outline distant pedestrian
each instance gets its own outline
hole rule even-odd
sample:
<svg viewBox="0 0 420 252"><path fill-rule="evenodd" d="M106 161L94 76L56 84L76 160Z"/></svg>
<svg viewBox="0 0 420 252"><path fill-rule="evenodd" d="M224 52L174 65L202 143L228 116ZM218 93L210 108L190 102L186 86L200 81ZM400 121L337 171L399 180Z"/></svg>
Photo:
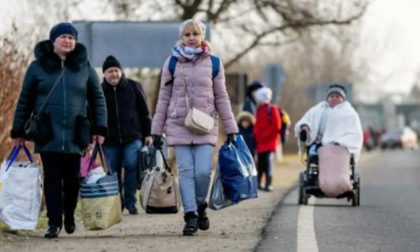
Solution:
<svg viewBox="0 0 420 252"><path fill-rule="evenodd" d="M254 129L254 134L256 143L256 147L258 155L258 185L259 189L263 189L261 182L262 176L265 175L266 179L264 190L268 191L272 190L272 186L273 163L272 165L273 155L277 150L280 139L281 120L279 108L271 104L272 96L272 90L266 87L262 87L256 91L255 98L257 105L256 123Z"/></svg>
<svg viewBox="0 0 420 252"><path fill-rule="evenodd" d="M257 111L257 105L255 99L255 93L257 89L264 87L264 86L260 81L254 80L256 81L251 82L247 88L246 95L246 97L242 110L250 113L255 116Z"/></svg>
<svg viewBox="0 0 420 252"><path fill-rule="evenodd" d="M180 188L184 212L185 225L183 231L183 235L196 235L197 229L204 230L209 229L209 220L206 213L207 204L206 199L209 187L212 168L213 151L217 141L219 115L227 134L227 141L232 142L238 130L231 108L228 94L226 90L224 69L219 59L211 55L211 48L209 42L205 40L205 24L192 18L183 22L179 28L180 41L172 48L172 55L164 62L158 101L152 125L152 131L156 148L161 148L161 137L165 126L168 145L174 147L178 170ZM184 125L188 110L193 107L214 118L214 125L209 134L199 134L193 132Z"/></svg>
<svg viewBox="0 0 420 252"><path fill-rule="evenodd" d="M119 183L122 201L122 209L127 208L130 214L138 214L136 203L136 195L138 171L138 154L142 146L142 141L146 145L152 144L153 140L150 133L151 127L151 119L146 97L141 84L133 80L126 78L123 72L120 63L114 56L110 55L104 60L103 67L104 79L102 85L106 100L108 115L108 120L109 134L104 143L104 151L112 170L118 174ZM124 168L124 183L121 177L122 167Z"/></svg>
<svg viewBox="0 0 420 252"><path fill-rule="evenodd" d="M242 136L253 158L255 159L255 140L253 132L255 123L255 116L248 112L244 111L241 111L237 117L237 121L239 132Z"/></svg>

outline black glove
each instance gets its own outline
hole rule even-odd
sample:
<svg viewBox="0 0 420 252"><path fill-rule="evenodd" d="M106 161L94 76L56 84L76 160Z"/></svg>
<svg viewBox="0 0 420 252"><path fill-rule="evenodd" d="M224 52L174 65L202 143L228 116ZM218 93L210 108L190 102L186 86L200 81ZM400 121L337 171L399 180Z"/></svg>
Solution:
<svg viewBox="0 0 420 252"><path fill-rule="evenodd" d="M235 144L236 142L236 135L234 134L228 134L227 136L226 143L228 144L230 143Z"/></svg>
<svg viewBox="0 0 420 252"><path fill-rule="evenodd" d="M300 139L302 142L306 142L307 138L307 131L305 130L301 130L299 134Z"/></svg>
<svg viewBox="0 0 420 252"><path fill-rule="evenodd" d="M162 148L163 143L162 136L160 135L153 135L153 144L156 149L161 150Z"/></svg>

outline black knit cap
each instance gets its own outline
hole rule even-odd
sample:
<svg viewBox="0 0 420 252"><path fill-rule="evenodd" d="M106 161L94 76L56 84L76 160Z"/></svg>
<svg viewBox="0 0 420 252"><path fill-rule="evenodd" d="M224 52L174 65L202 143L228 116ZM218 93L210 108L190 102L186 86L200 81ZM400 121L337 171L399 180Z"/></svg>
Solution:
<svg viewBox="0 0 420 252"><path fill-rule="evenodd" d="M68 34L72 36L73 36L76 41L78 40L78 31L71 23L63 22L54 26L50 31L50 40L53 44L54 43L56 39L60 36L64 34Z"/></svg>
<svg viewBox="0 0 420 252"><path fill-rule="evenodd" d="M112 67L116 67L122 70L121 64L120 63L114 56L110 55L105 59L103 66L102 68L104 73L108 68Z"/></svg>
<svg viewBox="0 0 420 252"><path fill-rule="evenodd" d="M260 81L257 80L252 81L249 85L248 85L246 93L247 96L253 99L252 96L252 92L260 88L264 87L264 83L263 85Z"/></svg>

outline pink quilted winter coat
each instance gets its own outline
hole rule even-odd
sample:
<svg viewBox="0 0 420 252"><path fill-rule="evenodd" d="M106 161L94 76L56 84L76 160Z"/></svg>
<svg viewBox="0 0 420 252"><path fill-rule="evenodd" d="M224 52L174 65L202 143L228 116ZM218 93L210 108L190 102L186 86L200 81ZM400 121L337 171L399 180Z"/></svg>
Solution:
<svg viewBox="0 0 420 252"><path fill-rule="evenodd" d="M196 62L184 61L179 60L175 69L173 84L165 84L171 79L171 75L169 71L169 64L170 56L164 63L158 100L155 114L153 120L151 134L162 135L165 125L167 142L169 146L179 145L202 144L209 144L216 145L218 130L218 118L219 114L227 134L239 132L231 109L229 97L226 90L224 70L221 63L218 75L212 81L212 63L209 55L202 55ZM190 105L212 116L215 120L214 126L210 133L206 135L198 135L193 133L184 126L184 121L187 114L187 108L185 94L185 90L181 76L182 68L180 64L182 64L186 83L187 93Z"/></svg>

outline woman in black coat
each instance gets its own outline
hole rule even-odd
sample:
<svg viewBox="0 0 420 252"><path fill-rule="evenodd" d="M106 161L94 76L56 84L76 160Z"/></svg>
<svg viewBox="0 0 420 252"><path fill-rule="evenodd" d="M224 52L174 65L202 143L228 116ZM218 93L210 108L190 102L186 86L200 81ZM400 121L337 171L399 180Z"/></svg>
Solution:
<svg viewBox="0 0 420 252"><path fill-rule="evenodd" d="M75 231L74 211L76 207L79 187L80 158L88 144L91 132L93 141L97 141L102 144L107 133L107 115L104 95L96 72L88 60L86 48L77 41L78 31L71 23L59 23L50 30L50 39L38 43L35 48L35 59L30 65L26 73L16 110L11 133L15 145L25 145L25 124L32 113L41 115L41 127L34 140L35 144L35 152L40 153L44 170L44 189L49 227L44 237L48 238L56 238L61 230L63 222L63 213L65 231L70 234ZM92 109L92 120L93 124L90 128L87 118L87 103ZM56 85L43 110L39 111L55 83Z"/></svg>

